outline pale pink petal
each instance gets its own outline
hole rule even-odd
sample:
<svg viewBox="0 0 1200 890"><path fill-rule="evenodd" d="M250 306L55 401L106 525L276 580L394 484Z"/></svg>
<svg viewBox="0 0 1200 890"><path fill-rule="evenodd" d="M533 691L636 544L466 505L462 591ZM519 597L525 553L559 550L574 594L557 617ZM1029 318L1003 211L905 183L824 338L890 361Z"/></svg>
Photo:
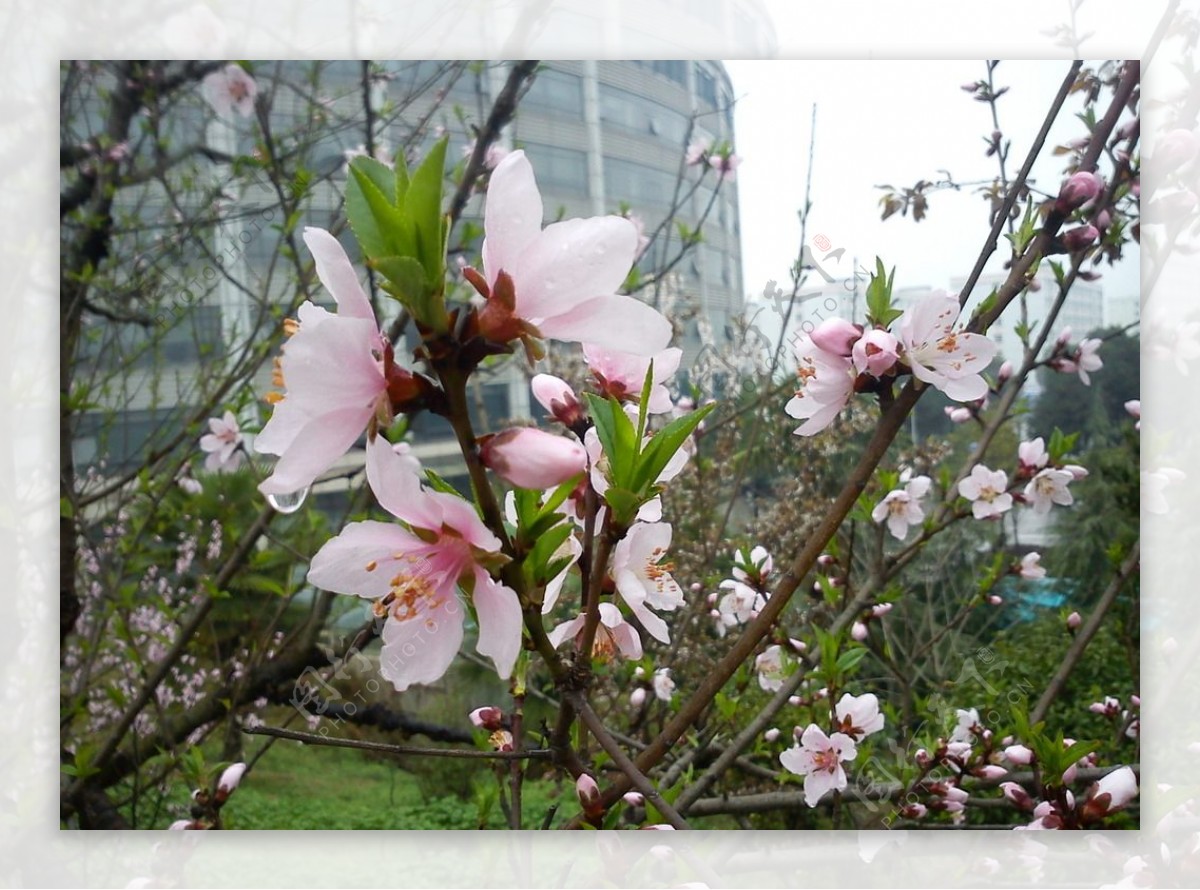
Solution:
<svg viewBox="0 0 1200 890"><path fill-rule="evenodd" d="M511 153L498 164L491 174L484 209L485 238L482 253L486 280L492 285L502 268L513 275L520 257L540 235L543 215L543 204L535 180L532 168L522 149Z"/></svg>
<svg viewBox="0 0 1200 890"><path fill-rule="evenodd" d="M383 645L380 654L380 674L392 683L397 691L402 692L412 685L432 683L443 677L460 648L463 637L463 607L453 595L447 595L438 605L409 620L399 621L389 617L385 623L381 634Z"/></svg>
<svg viewBox="0 0 1200 890"><path fill-rule="evenodd" d="M470 545L487 552L498 552L501 548L501 542L487 527L480 518L473 504L458 496L447 492L430 492L425 496L440 509L442 523L455 531ZM427 526L439 531L441 526Z"/></svg>
<svg viewBox="0 0 1200 890"><path fill-rule="evenodd" d="M272 475L257 487L264 494L289 494L306 488L323 472L348 451L364 430L373 410L369 406L340 409L311 420L296 435L298 443L288 448L275 466Z"/></svg>
<svg viewBox="0 0 1200 890"><path fill-rule="evenodd" d="M843 769L839 766L833 773L826 770L813 770L807 774L804 783L805 801L808 806L813 807L830 791L843 789L846 785L846 777Z"/></svg>
<svg viewBox="0 0 1200 890"><path fill-rule="evenodd" d="M586 614L580 614L575 618L557 626L547 634L549 640L555 649L559 648L563 642L576 636L584 627L586 620Z"/></svg>
<svg viewBox="0 0 1200 890"><path fill-rule="evenodd" d="M988 393L988 386L985 380L976 373L975 375L954 379L940 378L942 379L925 382L932 382L948 397L960 402L974 401L982 398ZM915 373L919 365L914 365L913 369L914 375L921 377Z"/></svg>
<svg viewBox="0 0 1200 890"><path fill-rule="evenodd" d="M442 511L421 488L420 480L403 457L395 453L390 443L378 435L366 448L366 465L368 482L381 506L398 518L415 527L440 531L442 526Z"/></svg>
<svg viewBox="0 0 1200 890"><path fill-rule="evenodd" d="M521 648L523 619L521 605L515 592L491 578L485 571L477 568L473 600L479 624L477 652L492 659L501 678L509 678Z"/></svg>
<svg viewBox="0 0 1200 890"><path fill-rule="evenodd" d="M314 227L306 227L303 236L305 243L315 259L317 274L338 305L338 317L354 317L368 319L375 325L375 316L369 301L343 248L336 238L326 230Z"/></svg>
<svg viewBox="0 0 1200 890"><path fill-rule="evenodd" d="M666 347L672 335L671 324L661 313L636 298L622 295L609 295L588 300L568 311L545 320L537 326L546 337L571 342L591 342L607 348L647 355L655 355Z"/></svg>
<svg viewBox="0 0 1200 890"><path fill-rule="evenodd" d="M536 323L560 314L592 298L613 293L622 285L633 263L637 245L636 227L627 219L615 215L585 219L572 219L550 225L521 254L516 268L511 270L516 286L516 310L518 315Z"/></svg>
<svg viewBox="0 0 1200 890"><path fill-rule="evenodd" d="M322 590L371 598L385 596L391 590L391 581L398 573L411 574L418 572L420 564L395 558L396 554L422 549L425 543L397 524L374 521L349 523L340 534L323 545L311 559L307 581Z"/></svg>

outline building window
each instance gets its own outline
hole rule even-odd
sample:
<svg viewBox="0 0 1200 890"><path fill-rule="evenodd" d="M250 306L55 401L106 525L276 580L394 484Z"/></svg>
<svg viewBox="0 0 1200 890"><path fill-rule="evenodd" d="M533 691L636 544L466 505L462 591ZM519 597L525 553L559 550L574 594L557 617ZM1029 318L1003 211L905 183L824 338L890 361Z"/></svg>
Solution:
<svg viewBox="0 0 1200 890"><path fill-rule="evenodd" d="M653 168L634 162L605 156L604 162L605 190L610 199L628 201L635 210L642 207L654 207L669 208L675 190L676 178L675 174Z"/></svg>
<svg viewBox="0 0 1200 890"><path fill-rule="evenodd" d="M688 122L684 116L658 103L603 83L600 92L600 118L604 124L639 134L657 136L672 145L682 145Z"/></svg>
<svg viewBox="0 0 1200 890"><path fill-rule="evenodd" d="M679 60L656 60L649 63L652 71L666 77L681 86L686 87L686 62Z"/></svg>
<svg viewBox="0 0 1200 890"><path fill-rule="evenodd" d="M539 72L520 103L520 109L537 109L554 112L559 115L563 112L568 112L572 118L582 119L582 81L578 76L552 70L544 70Z"/></svg>
<svg viewBox="0 0 1200 890"><path fill-rule="evenodd" d="M697 65L696 70L696 90L698 97L714 108L718 107L718 96L716 82L715 78L709 72Z"/></svg>
<svg viewBox="0 0 1200 890"><path fill-rule="evenodd" d="M525 143L524 147L535 172L538 184L553 192L566 193L584 196L588 195L588 183L586 153L580 151L533 143Z"/></svg>

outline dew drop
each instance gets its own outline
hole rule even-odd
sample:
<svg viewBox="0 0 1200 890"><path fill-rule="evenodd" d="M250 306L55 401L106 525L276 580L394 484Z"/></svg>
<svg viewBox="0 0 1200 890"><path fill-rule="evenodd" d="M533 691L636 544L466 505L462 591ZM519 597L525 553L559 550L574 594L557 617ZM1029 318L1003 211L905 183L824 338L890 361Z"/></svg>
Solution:
<svg viewBox="0 0 1200 890"><path fill-rule="evenodd" d="M309 492L309 487L307 486L298 491L279 494L270 494L266 496L269 503L278 513L289 514L296 512L303 504Z"/></svg>

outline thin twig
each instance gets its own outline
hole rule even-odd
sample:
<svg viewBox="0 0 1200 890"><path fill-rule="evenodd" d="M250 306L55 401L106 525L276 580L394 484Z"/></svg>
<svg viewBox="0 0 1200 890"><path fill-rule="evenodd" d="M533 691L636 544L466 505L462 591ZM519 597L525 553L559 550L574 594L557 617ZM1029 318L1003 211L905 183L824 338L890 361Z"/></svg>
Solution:
<svg viewBox="0 0 1200 890"><path fill-rule="evenodd" d="M260 735L298 741L309 745L351 748L401 756L427 756L459 759L513 760L530 759L548 759L553 755L549 749L527 749L523 751L495 752L461 749L403 745L329 736L268 726L244 727L241 732L251 735Z"/></svg>

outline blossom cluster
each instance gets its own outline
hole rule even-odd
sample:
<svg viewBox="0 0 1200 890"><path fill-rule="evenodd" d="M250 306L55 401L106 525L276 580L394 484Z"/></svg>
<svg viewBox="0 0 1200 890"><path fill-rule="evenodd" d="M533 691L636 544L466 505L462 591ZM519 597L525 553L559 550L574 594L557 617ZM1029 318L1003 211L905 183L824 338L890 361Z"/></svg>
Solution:
<svg viewBox="0 0 1200 890"><path fill-rule="evenodd" d="M956 327L960 311L958 300L940 291L930 294L902 313L891 329L877 326L870 329L838 318L828 319L793 344L798 364L799 387L785 409L790 416L806 421L794 431L803 436L812 436L829 426L856 392L874 388L907 372L923 383L934 386L955 401L970 402L984 398L989 389L981 374L996 354L996 345L986 337Z"/></svg>

